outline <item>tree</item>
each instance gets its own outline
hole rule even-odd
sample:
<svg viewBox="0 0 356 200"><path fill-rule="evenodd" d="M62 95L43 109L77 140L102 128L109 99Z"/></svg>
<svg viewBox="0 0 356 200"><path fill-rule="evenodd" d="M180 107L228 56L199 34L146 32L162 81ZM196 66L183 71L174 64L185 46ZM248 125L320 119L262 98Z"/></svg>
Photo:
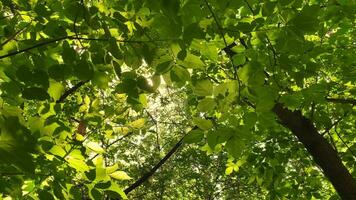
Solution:
<svg viewBox="0 0 356 200"><path fill-rule="evenodd" d="M190 0L152 1L147 0L61 1L12 1L2 0L1 4L0 85L1 89L0 138L0 193L5 197L32 199L125 199L129 193L134 197L151 199L162 198L198 199L227 198L265 198L310 199L356 199L355 162L355 79L356 75L354 34L356 4L350 1L305 1L299 0L277 1L258 1L252 0L230 1Z"/></svg>

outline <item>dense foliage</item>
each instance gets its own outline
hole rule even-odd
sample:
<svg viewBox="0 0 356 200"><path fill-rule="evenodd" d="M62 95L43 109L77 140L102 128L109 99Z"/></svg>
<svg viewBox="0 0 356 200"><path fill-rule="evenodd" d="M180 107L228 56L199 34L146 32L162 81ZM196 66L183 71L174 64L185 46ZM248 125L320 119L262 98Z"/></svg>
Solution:
<svg viewBox="0 0 356 200"><path fill-rule="evenodd" d="M341 199L356 199L356 136L356 76L355 41L356 3L350 0L262 0L100 0L30 0L0 0L0 199L242 199Z"/></svg>

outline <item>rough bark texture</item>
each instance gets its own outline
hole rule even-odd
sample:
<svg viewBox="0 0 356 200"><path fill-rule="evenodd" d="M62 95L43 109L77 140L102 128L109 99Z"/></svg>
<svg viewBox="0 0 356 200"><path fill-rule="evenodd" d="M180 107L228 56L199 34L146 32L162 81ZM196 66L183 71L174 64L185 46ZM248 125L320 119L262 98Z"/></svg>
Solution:
<svg viewBox="0 0 356 200"><path fill-rule="evenodd" d="M322 169L325 175L330 181L342 199L349 200L356 200L356 182L345 166L343 164L340 158L337 153L327 141L324 137L320 135L315 127L310 120L303 116L300 111L292 111L286 108L284 108L282 104L276 104L273 109L274 112L278 117L281 123L291 131L299 140L305 147L312 156L314 160Z"/></svg>

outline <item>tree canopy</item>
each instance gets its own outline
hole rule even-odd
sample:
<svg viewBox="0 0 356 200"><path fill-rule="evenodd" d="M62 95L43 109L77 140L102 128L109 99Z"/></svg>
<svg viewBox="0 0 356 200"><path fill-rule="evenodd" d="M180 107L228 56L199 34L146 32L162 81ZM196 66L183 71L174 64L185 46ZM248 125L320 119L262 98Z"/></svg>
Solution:
<svg viewBox="0 0 356 200"><path fill-rule="evenodd" d="M0 199L201 199L356 199L356 107L356 24L356 2L349 0L161 0L62 0L0 0Z"/></svg>

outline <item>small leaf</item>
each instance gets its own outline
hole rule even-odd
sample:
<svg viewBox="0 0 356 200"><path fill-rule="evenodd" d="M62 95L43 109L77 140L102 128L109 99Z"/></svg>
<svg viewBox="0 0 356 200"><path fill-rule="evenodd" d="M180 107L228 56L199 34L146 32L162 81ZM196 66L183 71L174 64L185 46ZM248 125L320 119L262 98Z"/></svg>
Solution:
<svg viewBox="0 0 356 200"><path fill-rule="evenodd" d="M118 171L114 172L108 175L111 177L118 180L128 180L133 179L129 176L128 176L126 172L122 171Z"/></svg>
<svg viewBox="0 0 356 200"><path fill-rule="evenodd" d="M92 81L95 85L97 85L100 89L104 89L108 88L108 83L110 80L108 75L104 72L96 71L94 74Z"/></svg>
<svg viewBox="0 0 356 200"><path fill-rule="evenodd" d="M78 79L83 80L88 80L92 78L94 74L94 70L92 64L89 63L85 61L81 61L75 66L74 67L74 74Z"/></svg>
<svg viewBox="0 0 356 200"><path fill-rule="evenodd" d="M111 182L111 185L109 189L106 190L117 192L115 193L118 193L121 197L123 199L128 199L125 193L122 188L115 183L116 182Z"/></svg>
<svg viewBox="0 0 356 200"><path fill-rule="evenodd" d="M177 82L185 82L190 80L190 74L188 70L183 67L179 66L174 66L170 73L170 77L172 81Z"/></svg>
<svg viewBox="0 0 356 200"><path fill-rule="evenodd" d="M52 80L48 83L50 83L50 85L47 91L50 97L52 97L54 101L58 100L64 92L65 90L64 86L60 83Z"/></svg>
<svg viewBox="0 0 356 200"><path fill-rule="evenodd" d="M104 153L105 151L98 143L94 142L88 142L86 145L88 148L97 153Z"/></svg>
<svg viewBox="0 0 356 200"><path fill-rule="evenodd" d="M200 118L193 118L193 120L194 124L200 128L200 129L204 130L208 130L212 128L213 127L213 123L209 120Z"/></svg>
<svg viewBox="0 0 356 200"><path fill-rule="evenodd" d="M133 128L140 129L145 125L146 120L143 118L139 118L141 119L138 119L130 123L129 126Z"/></svg>
<svg viewBox="0 0 356 200"><path fill-rule="evenodd" d="M56 145L55 145L48 151L54 155L56 155L60 157L64 157L66 154L65 150L60 146Z"/></svg>
<svg viewBox="0 0 356 200"><path fill-rule="evenodd" d="M163 74L167 72L171 69L172 65L172 61L168 61L161 63L156 66L156 74L159 75Z"/></svg>
<svg viewBox="0 0 356 200"><path fill-rule="evenodd" d="M226 175L230 175L234 170L233 166L230 166L226 168L225 173Z"/></svg>
<svg viewBox="0 0 356 200"><path fill-rule="evenodd" d="M109 174L110 174L116 171L119 167L117 163L113 165L106 168L106 172Z"/></svg>
<svg viewBox="0 0 356 200"><path fill-rule="evenodd" d="M113 67L116 75L119 79L121 76L121 67L118 63L114 61L113 63Z"/></svg>

